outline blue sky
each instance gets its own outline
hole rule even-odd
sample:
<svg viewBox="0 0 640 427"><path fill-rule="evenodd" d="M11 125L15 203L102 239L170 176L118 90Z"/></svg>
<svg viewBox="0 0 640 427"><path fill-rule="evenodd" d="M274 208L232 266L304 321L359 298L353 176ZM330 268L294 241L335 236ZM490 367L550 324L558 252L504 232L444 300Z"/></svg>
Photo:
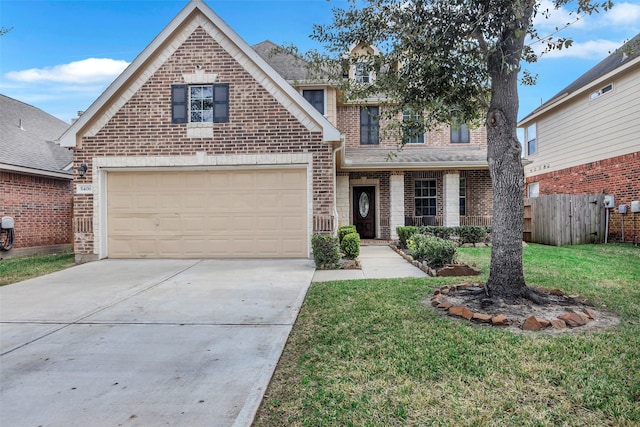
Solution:
<svg viewBox="0 0 640 427"><path fill-rule="evenodd" d="M33 105L68 122L81 110L85 110L115 78L153 39L186 4L188 0L138 1L0 0L0 26L14 29L0 38L0 93ZM572 48L541 57L537 63L525 66L539 78L536 87L520 87L520 119L554 95L640 31L640 0L618 1L610 12L585 17L560 34L574 39ZM243 38L251 45L267 39L276 43L295 44L302 50L322 47L309 38L314 23L330 23L331 8L347 5L346 0L208 0L207 4ZM541 34L549 34L572 19L565 10L553 11L549 19L538 18L536 24ZM550 0L542 0L543 10L551 5Z"/></svg>

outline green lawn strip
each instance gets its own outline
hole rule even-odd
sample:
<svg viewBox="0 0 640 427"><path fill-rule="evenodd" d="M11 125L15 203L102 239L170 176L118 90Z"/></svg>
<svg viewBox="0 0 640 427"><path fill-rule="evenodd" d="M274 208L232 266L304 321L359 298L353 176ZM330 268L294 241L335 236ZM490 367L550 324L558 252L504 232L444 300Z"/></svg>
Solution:
<svg viewBox="0 0 640 427"><path fill-rule="evenodd" d="M561 248L532 245L524 250L525 270L529 284L584 294L595 302L607 304L621 316L621 324L613 330L558 335L534 334L515 334L498 328L478 327L441 317L421 303L438 285L460 283L461 279L404 279L317 283L312 286L255 421L255 426L291 426L486 425L637 425L640 421L640 333L638 303L640 299L640 266L636 259L639 249L627 246L584 246ZM486 275L490 253L486 248L461 249L461 261L477 263Z"/></svg>
<svg viewBox="0 0 640 427"><path fill-rule="evenodd" d="M74 253L67 253L65 254L42 255L27 257L20 257L4 259L0 260L0 286L2 286L14 283L47 274L67 268L75 264Z"/></svg>

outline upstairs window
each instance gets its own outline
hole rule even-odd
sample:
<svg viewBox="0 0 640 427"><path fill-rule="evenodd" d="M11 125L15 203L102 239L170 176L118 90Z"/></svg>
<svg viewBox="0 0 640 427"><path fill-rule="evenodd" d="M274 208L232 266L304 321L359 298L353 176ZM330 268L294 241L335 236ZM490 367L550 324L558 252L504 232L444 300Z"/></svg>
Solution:
<svg viewBox="0 0 640 427"><path fill-rule="evenodd" d="M403 131L403 138L405 144L421 144L425 142L425 135L422 121L423 121L422 115L418 113L414 114L409 110L404 110L403 113L403 120L404 124Z"/></svg>
<svg viewBox="0 0 640 427"><path fill-rule="evenodd" d="M324 115L324 90L320 89L318 90L303 90L302 94L305 99L317 110Z"/></svg>
<svg viewBox="0 0 640 427"><path fill-rule="evenodd" d="M359 83L371 83L370 69L366 63L356 63L354 67L354 79Z"/></svg>
<svg viewBox="0 0 640 427"><path fill-rule="evenodd" d="M613 89L613 83L609 83L609 84L595 91L590 94L589 99L592 100L596 99L603 95L612 91Z"/></svg>
<svg viewBox="0 0 640 427"><path fill-rule="evenodd" d="M536 154L537 150L536 137L536 124L531 124L526 130L526 154L531 155Z"/></svg>
<svg viewBox="0 0 640 427"><path fill-rule="evenodd" d="M375 106L369 106L367 107L361 107L360 112L360 141L361 145L375 145L379 144L379 107Z"/></svg>
<svg viewBox="0 0 640 427"><path fill-rule="evenodd" d="M454 121L450 128L450 139L451 143L470 143L470 132L468 127L465 123L460 124Z"/></svg>
<svg viewBox="0 0 640 427"><path fill-rule="evenodd" d="M229 121L229 84L208 84L206 85L172 85L172 123L220 123Z"/></svg>

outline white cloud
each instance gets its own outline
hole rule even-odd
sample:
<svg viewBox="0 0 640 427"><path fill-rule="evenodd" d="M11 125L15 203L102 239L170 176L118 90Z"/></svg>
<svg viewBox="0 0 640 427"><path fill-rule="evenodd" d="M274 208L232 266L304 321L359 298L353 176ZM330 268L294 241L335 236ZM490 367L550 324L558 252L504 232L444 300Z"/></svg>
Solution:
<svg viewBox="0 0 640 427"><path fill-rule="evenodd" d="M109 82L115 79L129 64L127 61L104 58L89 58L83 60L55 66L42 68L35 68L19 71L11 71L6 73L5 76L9 80L32 83L39 82L57 82L81 84L103 82Z"/></svg>
<svg viewBox="0 0 640 427"><path fill-rule="evenodd" d="M640 25L640 4L626 3L615 3L613 8L608 11L603 15L605 23L611 26L625 26L638 28Z"/></svg>
<svg viewBox="0 0 640 427"><path fill-rule="evenodd" d="M560 50L555 50L543 55L543 58L568 58L591 59L603 59L623 44L622 42L600 39L583 42L575 42L568 48Z"/></svg>
<svg viewBox="0 0 640 427"><path fill-rule="evenodd" d="M542 36L546 35L545 32L551 31L555 31L556 28L561 29L570 24L572 28L580 28L584 27L585 23L583 18L577 21L576 20L577 15L565 7L555 8L553 1L549 0L541 0L538 8L538 12L533 21L535 27L540 31Z"/></svg>

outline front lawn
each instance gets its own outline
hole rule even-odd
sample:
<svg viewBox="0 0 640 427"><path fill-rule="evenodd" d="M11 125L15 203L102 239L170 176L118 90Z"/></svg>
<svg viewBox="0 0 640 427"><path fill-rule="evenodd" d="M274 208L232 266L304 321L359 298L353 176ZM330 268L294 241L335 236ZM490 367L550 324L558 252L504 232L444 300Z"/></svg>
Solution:
<svg viewBox="0 0 640 427"><path fill-rule="evenodd" d="M41 255L26 257L20 257L4 259L0 260L0 286L2 286L36 277L47 274L67 268L75 264L75 258L73 253L68 253L64 254Z"/></svg>
<svg viewBox="0 0 640 427"><path fill-rule="evenodd" d="M255 421L254 426L389 426L393 425L460 426L508 425L551 426L640 425L640 247L614 245L589 245L565 247L531 245L524 249L525 274L529 285L561 289L570 294L579 294L599 305L604 304L620 316L620 324L612 330L586 332L574 331L557 335L542 333L514 333L498 328L473 326L467 323L441 317L421 302L439 285L460 283L460 278L373 280L316 283L311 287ZM472 281L487 280L490 248L461 248L461 261L478 264L485 275Z"/></svg>

